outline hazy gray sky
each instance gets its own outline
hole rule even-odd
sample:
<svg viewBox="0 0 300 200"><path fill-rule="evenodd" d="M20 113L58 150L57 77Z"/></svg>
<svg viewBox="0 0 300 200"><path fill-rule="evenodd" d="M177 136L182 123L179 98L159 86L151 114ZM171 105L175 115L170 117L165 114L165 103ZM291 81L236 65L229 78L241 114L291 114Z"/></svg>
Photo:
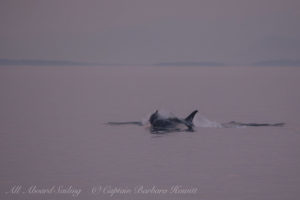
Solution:
<svg viewBox="0 0 300 200"><path fill-rule="evenodd" d="M124 63L149 64L159 62L190 61L212 61L239 64L249 63L262 60L277 59L300 59L300 0L294 0L80 0L0 0L0 21L1 25L0 36L0 58L23 59L48 59L99 62L106 63Z"/></svg>

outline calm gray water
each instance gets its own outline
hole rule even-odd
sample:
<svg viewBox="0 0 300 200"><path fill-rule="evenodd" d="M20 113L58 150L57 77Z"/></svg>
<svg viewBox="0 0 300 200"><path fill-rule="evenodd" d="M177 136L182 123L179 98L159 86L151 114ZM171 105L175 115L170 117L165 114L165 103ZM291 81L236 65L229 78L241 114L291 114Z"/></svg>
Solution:
<svg viewBox="0 0 300 200"><path fill-rule="evenodd" d="M220 67L205 68L189 67L16 67L0 67L0 153L1 157L0 174L0 199L158 199L237 200L297 200L300 195L300 95L299 91L300 69L296 68ZM111 121L133 121L142 120L157 109L164 109L172 112L180 117L184 117L197 108L200 113L196 119L200 125L195 132L185 132L154 135L145 127L131 125L121 126L109 126L104 123ZM233 120L247 122L284 122L288 124L284 127L217 128L216 124ZM176 186L189 193L173 192ZM44 189L44 194L39 193Z"/></svg>

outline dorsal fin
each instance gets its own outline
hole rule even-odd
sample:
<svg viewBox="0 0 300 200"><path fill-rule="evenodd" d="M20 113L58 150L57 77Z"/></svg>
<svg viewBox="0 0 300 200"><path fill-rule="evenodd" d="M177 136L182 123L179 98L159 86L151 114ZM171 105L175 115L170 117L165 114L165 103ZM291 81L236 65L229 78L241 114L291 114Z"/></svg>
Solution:
<svg viewBox="0 0 300 200"><path fill-rule="evenodd" d="M192 124L193 119L196 114L198 111L199 110L196 110L192 112L189 116L185 118L185 121L191 124Z"/></svg>
<svg viewBox="0 0 300 200"><path fill-rule="evenodd" d="M158 110L156 110L150 117L149 119L150 123L154 123L153 122L158 116Z"/></svg>

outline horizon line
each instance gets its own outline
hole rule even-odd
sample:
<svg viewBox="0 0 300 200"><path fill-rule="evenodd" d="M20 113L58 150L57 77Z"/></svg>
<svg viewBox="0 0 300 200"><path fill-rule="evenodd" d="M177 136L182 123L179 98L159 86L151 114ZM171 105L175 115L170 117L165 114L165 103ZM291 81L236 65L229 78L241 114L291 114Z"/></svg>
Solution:
<svg viewBox="0 0 300 200"><path fill-rule="evenodd" d="M263 60L250 63L246 64L233 64L221 62L211 61L181 61L163 62L159 62L148 64L135 64L105 63L95 62L81 61L61 60L37 59L14 59L0 58L0 66L23 66L27 65L38 66L92 66L163 66L169 67L173 66L184 67L184 66L188 67L192 66L197 67L197 66L202 67L216 67L239 66L270 66L268 67L277 66L295 66L300 67L300 60L285 59Z"/></svg>

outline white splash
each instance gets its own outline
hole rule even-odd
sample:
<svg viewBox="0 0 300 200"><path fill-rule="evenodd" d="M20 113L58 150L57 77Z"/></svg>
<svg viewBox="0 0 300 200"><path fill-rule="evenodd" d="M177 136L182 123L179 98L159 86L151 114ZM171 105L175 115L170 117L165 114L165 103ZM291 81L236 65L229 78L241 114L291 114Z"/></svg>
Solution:
<svg viewBox="0 0 300 200"><path fill-rule="evenodd" d="M193 121L193 122L196 128L197 127L214 128L221 128L223 127L221 123L214 121L208 119L202 115L198 113L195 117Z"/></svg>

